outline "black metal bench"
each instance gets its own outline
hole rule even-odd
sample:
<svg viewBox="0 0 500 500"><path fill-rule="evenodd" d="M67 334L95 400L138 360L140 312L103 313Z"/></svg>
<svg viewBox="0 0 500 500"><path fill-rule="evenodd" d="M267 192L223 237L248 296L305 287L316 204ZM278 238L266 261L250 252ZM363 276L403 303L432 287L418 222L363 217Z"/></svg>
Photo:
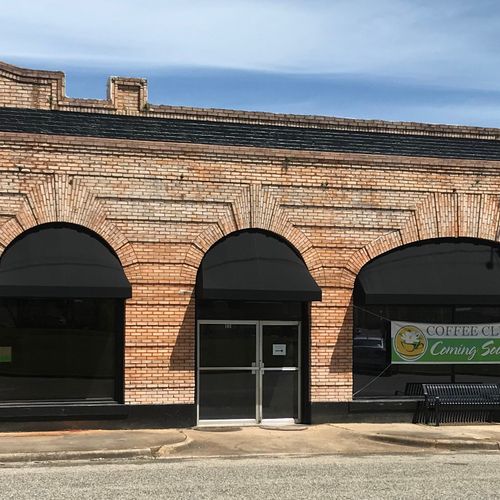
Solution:
<svg viewBox="0 0 500 500"><path fill-rule="evenodd" d="M500 409L500 387L496 384L422 384L424 399L423 403L425 419L425 423L429 424L432 415L434 417L434 421L437 426L443 421L443 416L447 416L447 421L458 422L487 421L491 422L493 411Z"/></svg>

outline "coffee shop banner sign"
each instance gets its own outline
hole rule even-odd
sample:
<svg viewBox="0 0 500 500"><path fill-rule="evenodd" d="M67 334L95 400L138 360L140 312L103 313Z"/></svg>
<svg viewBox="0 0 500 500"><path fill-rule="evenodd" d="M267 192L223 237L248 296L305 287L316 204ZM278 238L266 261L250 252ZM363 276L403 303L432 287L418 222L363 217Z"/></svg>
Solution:
<svg viewBox="0 0 500 500"><path fill-rule="evenodd" d="M432 324L392 321L391 325L392 363L398 364L421 363L430 363L434 364L443 363L500 363L500 323L492 324Z"/></svg>

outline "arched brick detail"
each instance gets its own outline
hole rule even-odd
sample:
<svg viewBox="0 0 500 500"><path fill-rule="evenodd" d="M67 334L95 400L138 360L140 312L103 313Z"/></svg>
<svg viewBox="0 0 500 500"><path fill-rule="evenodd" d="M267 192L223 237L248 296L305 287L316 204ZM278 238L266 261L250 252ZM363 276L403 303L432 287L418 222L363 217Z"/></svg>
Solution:
<svg viewBox="0 0 500 500"><path fill-rule="evenodd" d="M500 233L500 196L471 193L431 193L422 202L399 229L385 234L354 253L348 263L342 277L343 285L352 287L358 273L365 264L376 257L399 246L427 239L450 237L465 237L476 238L494 241L499 241Z"/></svg>
<svg viewBox="0 0 500 500"><path fill-rule="evenodd" d="M36 184L24 195L24 199L17 213L0 227L0 255L8 244L25 231L41 224L56 222L65 222L79 225L88 228L100 236L113 248L120 260L127 274L127 268L137 263L137 258L131 244L117 228L106 217L105 213L95 195L90 192L78 179L68 175L56 175L49 181Z"/></svg>
<svg viewBox="0 0 500 500"><path fill-rule="evenodd" d="M197 271L205 254L217 241L235 231L246 229L260 229L272 232L280 236L290 243L301 255L309 270L320 286L325 280L323 266L319 254L305 234L294 226L281 208L278 200L259 184L252 184L234 201L228 204L228 213L217 221L204 229L189 248L184 259L183 274L183 282L195 284Z"/></svg>

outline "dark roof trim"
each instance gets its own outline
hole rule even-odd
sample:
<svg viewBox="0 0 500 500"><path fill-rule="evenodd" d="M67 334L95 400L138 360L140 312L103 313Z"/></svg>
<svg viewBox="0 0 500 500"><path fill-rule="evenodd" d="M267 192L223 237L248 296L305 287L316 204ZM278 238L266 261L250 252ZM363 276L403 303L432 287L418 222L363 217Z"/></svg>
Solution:
<svg viewBox="0 0 500 500"><path fill-rule="evenodd" d="M307 150L311 151L373 154L500 161L500 140L443 137L428 135L416 135L338 130L315 128L220 122L127 116L104 114L38 110L0 107L0 131L85 137L189 143L223 146L270 148L289 150Z"/></svg>

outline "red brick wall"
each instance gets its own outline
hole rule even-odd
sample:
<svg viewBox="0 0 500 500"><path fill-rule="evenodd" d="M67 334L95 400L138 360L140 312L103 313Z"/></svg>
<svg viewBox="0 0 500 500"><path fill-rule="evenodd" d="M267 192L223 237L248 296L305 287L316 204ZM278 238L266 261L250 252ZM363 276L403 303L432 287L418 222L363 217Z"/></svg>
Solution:
<svg viewBox="0 0 500 500"><path fill-rule="evenodd" d="M396 246L426 238L466 236L497 240L499 224L500 162L474 161L231 147L9 133L0 133L0 252L21 232L43 222L64 221L80 224L97 232L115 249L133 286L133 298L126 302L126 401L130 403L194 403L194 288L196 272L206 249L231 231L251 227L267 229L284 237L301 252L306 264L323 291L323 302L311 304L312 401L343 401L351 398L352 287L358 270L370 259ZM65 98L63 74L22 70L4 64L0 66L0 105L96 112L119 113L336 128L401 133L419 133L499 140L499 130L362 121L211 110L197 110L147 105L146 83L138 79L112 78L107 102Z"/></svg>

